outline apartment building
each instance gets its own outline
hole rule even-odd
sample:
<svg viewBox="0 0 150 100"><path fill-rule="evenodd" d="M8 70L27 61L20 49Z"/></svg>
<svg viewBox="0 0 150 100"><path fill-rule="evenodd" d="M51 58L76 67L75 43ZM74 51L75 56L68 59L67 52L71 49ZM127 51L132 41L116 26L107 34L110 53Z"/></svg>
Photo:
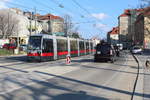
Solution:
<svg viewBox="0 0 150 100"><path fill-rule="evenodd" d="M51 14L48 14L44 15L38 16L38 20L40 21L43 28L43 32L49 34L53 34L57 35L64 36L64 27L63 26L64 22L63 18L59 17L60 16L55 16Z"/></svg>
<svg viewBox="0 0 150 100"><path fill-rule="evenodd" d="M143 48L150 48L150 7L146 8L145 7L144 11L139 14L135 23L135 37L134 44L143 46Z"/></svg>
<svg viewBox="0 0 150 100"><path fill-rule="evenodd" d="M111 31L107 33L107 41L111 44L115 45L119 43L119 27L114 27Z"/></svg>
<svg viewBox="0 0 150 100"><path fill-rule="evenodd" d="M119 23L118 22L119 26L119 33L120 37L119 35L120 39L119 37L121 43L126 47L124 48L130 48L133 43L135 36L134 38L135 34L135 27L134 22L135 24L136 19L139 14L143 9L126 9L123 14L122 14L118 17Z"/></svg>

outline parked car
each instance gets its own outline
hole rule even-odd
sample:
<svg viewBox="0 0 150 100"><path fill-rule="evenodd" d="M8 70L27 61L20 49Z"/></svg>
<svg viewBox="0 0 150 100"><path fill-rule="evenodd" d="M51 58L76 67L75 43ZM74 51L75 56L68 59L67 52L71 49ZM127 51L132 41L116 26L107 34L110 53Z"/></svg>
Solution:
<svg viewBox="0 0 150 100"><path fill-rule="evenodd" d="M25 44L21 44L19 48L19 50L23 51L27 51L27 45Z"/></svg>
<svg viewBox="0 0 150 100"><path fill-rule="evenodd" d="M115 50L113 46L107 43L101 43L103 44L98 44L96 47L96 52L94 56L94 61L96 62L100 60L111 61L113 63L116 59L116 54Z"/></svg>
<svg viewBox="0 0 150 100"><path fill-rule="evenodd" d="M3 45L3 48L8 49L16 49L17 48L16 44L7 43Z"/></svg>
<svg viewBox="0 0 150 100"><path fill-rule="evenodd" d="M137 46L135 46L131 49L131 53L134 54L142 54L143 52L142 48Z"/></svg>
<svg viewBox="0 0 150 100"><path fill-rule="evenodd" d="M3 45L10 42L9 41L8 39L0 39L0 48L3 48Z"/></svg>
<svg viewBox="0 0 150 100"><path fill-rule="evenodd" d="M3 48L3 45L0 45L0 49Z"/></svg>

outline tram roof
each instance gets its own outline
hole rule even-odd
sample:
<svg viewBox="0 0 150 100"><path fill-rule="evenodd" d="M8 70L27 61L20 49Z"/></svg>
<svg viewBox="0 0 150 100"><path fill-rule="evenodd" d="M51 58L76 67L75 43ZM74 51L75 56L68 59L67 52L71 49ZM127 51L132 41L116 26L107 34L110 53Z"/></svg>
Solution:
<svg viewBox="0 0 150 100"><path fill-rule="evenodd" d="M38 33L39 34L34 34L30 36L46 36L44 35L52 36L48 34L44 34Z"/></svg>
<svg viewBox="0 0 150 100"><path fill-rule="evenodd" d="M53 35L46 34L38 33L39 34L30 35L32 36L36 36L49 37L53 37ZM86 39L78 39L81 41L90 41L92 40ZM59 36L55 36L58 37L62 38L66 38L68 37ZM70 38L71 40L73 40L71 39L76 40L76 38Z"/></svg>

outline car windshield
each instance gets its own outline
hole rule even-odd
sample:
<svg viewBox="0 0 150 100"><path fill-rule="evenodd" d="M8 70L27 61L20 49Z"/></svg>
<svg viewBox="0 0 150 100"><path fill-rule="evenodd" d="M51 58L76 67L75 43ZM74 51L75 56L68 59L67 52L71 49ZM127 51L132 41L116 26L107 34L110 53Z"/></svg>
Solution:
<svg viewBox="0 0 150 100"><path fill-rule="evenodd" d="M23 46L28 46L26 45L20 45Z"/></svg>
<svg viewBox="0 0 150 100"><path fill-rule="evenodd" d="M100 51L104 54L108 53L109 50L110 52L111 46L109 45L97 45L97 49L96 47L97 51Z"/></svg>
<svg viewBox="0 0 150 100"><path fill-rule="evenodd" d="M134 47L134 49L141 49L138 47Z"/></svg>
<svg viewBox="0 0 150 100"><path fill-rule="evenodd" d="M28 49L33 49L33 50L37 49L41 49L41 36L30 36L29 40Z"/></svg>

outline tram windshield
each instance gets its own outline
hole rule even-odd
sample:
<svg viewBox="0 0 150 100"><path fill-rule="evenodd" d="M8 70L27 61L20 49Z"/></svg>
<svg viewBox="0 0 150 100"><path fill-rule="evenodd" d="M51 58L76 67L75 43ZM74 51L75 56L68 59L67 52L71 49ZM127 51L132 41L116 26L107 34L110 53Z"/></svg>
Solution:
<svg viewBox="0 0 150 100"><path fill-rule="evenodd" d="M43 37L39 36L30 36L28 45L28 49L32 50L30 49L35 50L41 49L41 38Z"/></svg>

